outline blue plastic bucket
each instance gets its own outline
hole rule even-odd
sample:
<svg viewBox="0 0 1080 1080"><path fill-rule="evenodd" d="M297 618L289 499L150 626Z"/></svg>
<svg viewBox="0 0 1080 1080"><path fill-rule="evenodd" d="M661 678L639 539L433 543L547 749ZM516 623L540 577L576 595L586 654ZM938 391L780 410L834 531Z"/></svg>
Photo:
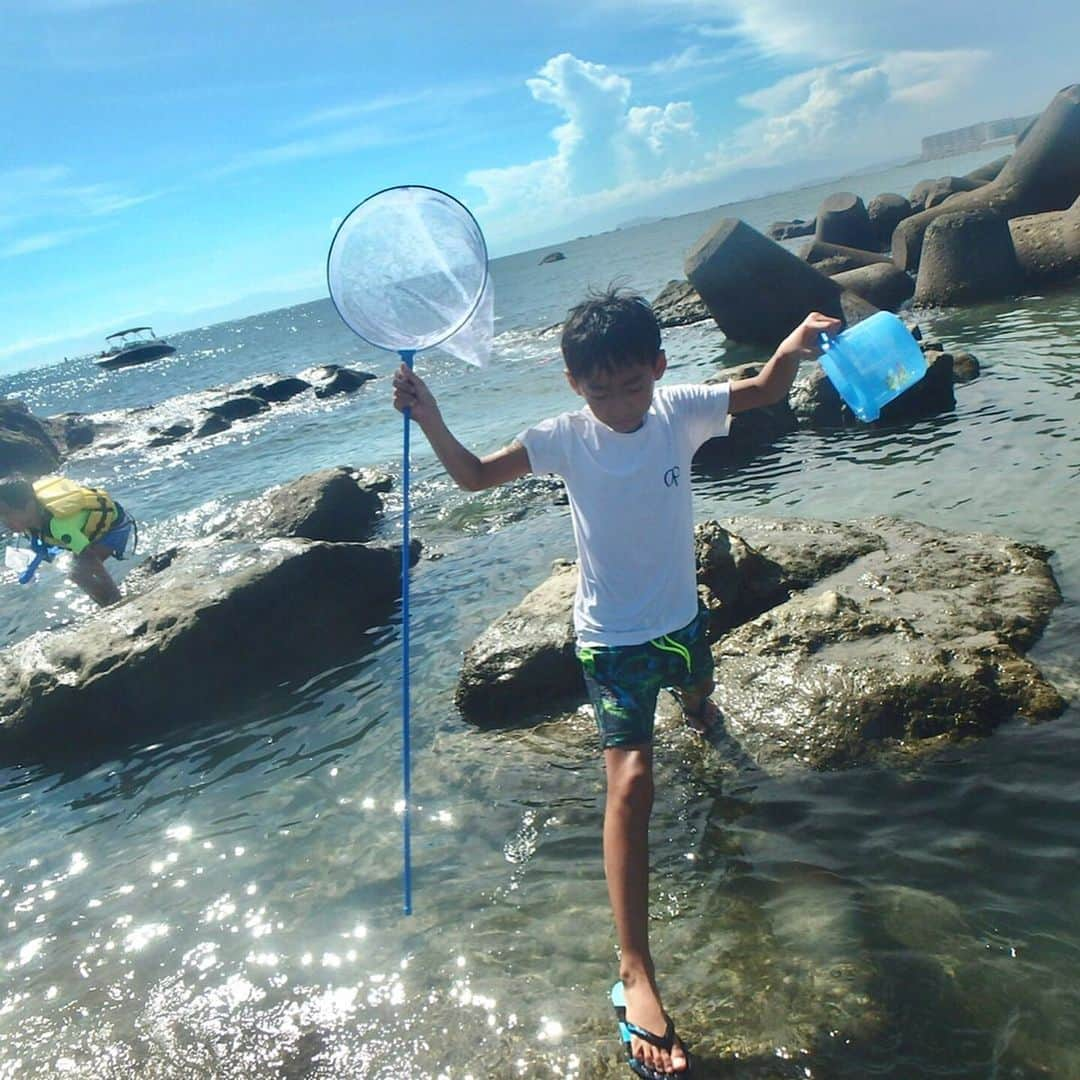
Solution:
<svg viewBox="0 0 1080 1080"><path fill-rule="evenodd" d="M891 313L882 311L850 327L833 339L822 333L820 363L830 380L857 418L865 422L876 420L883 406L921 379L927 370L926 360L918 344L902 321Z"/></svg>

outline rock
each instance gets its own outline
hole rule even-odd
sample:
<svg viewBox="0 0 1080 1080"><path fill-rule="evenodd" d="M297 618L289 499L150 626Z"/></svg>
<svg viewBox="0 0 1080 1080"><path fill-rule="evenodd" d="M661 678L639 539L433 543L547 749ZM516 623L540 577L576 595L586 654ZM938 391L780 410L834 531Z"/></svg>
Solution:
<svg viewBox="0 0 1080 1080"><path fill-rule="evenodd" d="M727 732L755 762L765 767L795 762L815 768L842 767L893 750L913 751L971 735L984 735L1016 715L1039 721L1059 714L1065 703L1023 653L1036 641L1060 597L1045 550L987 534L957 535L912 522L882 518L868 524L880 537L880 547L725 637L715 648L717 689L714 696L724 715Z"/></svg>
<svg viewBox="0 0 1080 1080"><path fill-rule="evenodd" d="M566 257L564 253L560 251L555 251L546 255L540 260L539 265L547 264L565 260Z"/></svg>
<svg viewBox="0 0 1080 1080"><path fill-rule="evenodd" d="M897 397L883 406L877 424L884 426L898 425L952 410L955 406L953 360L949 353L927 354L928 369L922 378Z"/></svg>
<svg viewBox="0 0 1080 1080"><path fill-rule="evenodd" d="M798 424L816 430L824 430L855 425L858 421L840 396L834 385L819 365L806 365L789 394L790 404Z"/></svg>
<svg viewBox="0 0 1080 1080"><path fill-rule="evenodd" d="M865 266L835 274L832 279L843 288L857 294L877 308L894 312L914 294L916 284L907 274L890 262L879 262Z"/></svg>
<svg viewBox="0 0 1080 1080"><path fill-rule="evenodd" d="M922 306L963 304L995 299L1017 294L1022 288L1021 273L1006 220L993 210L981 207L939 215L929 224L924 237L914 298L916 304Z"/></svg>
<svg viewBox="0 0 1080 1080"><path fill-rule="evenodd" d="M964 351L957 351L952 353L953 382L964 383L972 381L980 374L981 366L977 358L968 352Z"/></svg>
<svg viewBox="0 0 1080 1080"><path fill-rule="evenodd" d="M287 678L305 678L367 647L367 629L388 617L400 588L400 550L362 544L272 540L225 560L216 547L186 554L153 578L153 587L68 629L41 633L0 651L0 759L25 761L60 756L97 755L107 744L220 716L222 705L250 698Z"/></svg>
<svg viewBox="0 0 1080 1080"><path fill-rule="evenodd" d="M956 405L952 387L952 357L946 353L927 353L928 369L924 377L883 407L879 419L866 425L856 418L819 365L815 365L795 384L790 397L792 410L799 424L817 430L854 426L889 426L948 411Z"/></svg>
<svg viewBox="0 0 1080 1080"><path fill-rule="evenodd" d="M466 719L482 727L507 726L519 720L521 716L549 706L568 697L583 697L584 687L580 666L575 656L572 605L577 582L576 563L557 564L551 577L527 595L519 605L496 620L466 651L454 701Z"/></svg>
<svg viewBox="0 0 1080 1080"><path fill-rule="evenodd" d="M242 394L227 399L220 403L206 407L205 411L230 422L240 419L245 419L264 411L269 408L267 401L249 394Z"/></svg>
<svg viewBox="0 0 1080 1080"><path fill-rule="evenodd" d="M369 381L376 378L374 374L334 365L328 365L323 369L329 372L328 377L315 388L315 396L320 399L338 395L344 393L351 393Z"/></svg>
<svg viewBox="0 0 1080 1080"><path fill-rule="evenodd" d="M1018 264L1026 284L1035 286L1069 279L1080 275L1080 197L1070 209L1014 218L1009 223L1009 229Z"/></svg>
<svg viewBox="0 0 1080 1080"><path fill-rule="evenodd" d="M651 306L662 328L689 324L710 318L709 310L688 281L672 280L666 285L652 302Z"/></svg>
<svg viewBox="0 0 1080 1080"><path fill-rule="evenodd" d="M80 413L71 412L45 418L40 421L62 454L67 454L86 447L92 443L97 433L97 425L92 419Z"/></svg>
<svg viewBox="0 0 1080 1080"><path fill-rule="evenodd" d="M772 224L767 231L767 235L771 239L779 241L813 235L816 228L816 218L806 221L797 218L790 221L779 221Z"/></svg>
<svg viewBox="0 0 1080 1080"><path fill-rule="evenodd" d="M231 422L223 416L204 410L203 418L197 425L192 433L194 438L201 438L211 436L227 430L231 427Z"/></svg>
<svg viewBox="0 0 1080 1080"><path fill-rule="evenodd" d="M889 250L892 234L899 222L910 216L914 211L908 199L901 195L892 192L875 195L867 205L867 212L871 225L875 241L874 246L876 250Z"/></svg>
<svg viewBox="0 0 1080 1080"><path fill-rule="evenodd" d="M380 494L390 490L393 480L387 475L340 466L321 470L298 478L239 508L235 516L235 523L222 532L222 539L285 537L334 542L361 542L371 539L381 514L382 506Z"/></svg>
<svg viewBox="0 0 1080 1080"><path fill-rule="evenodd" d="M584 687L574 649L572 608L577 579L576 563L556 563L551 576L487 629L466 652L456 694L457 705L466 719L483 727L515 724L522 714L549 710L567 698L583 700ZM789 588L805 586L871 549L877 541L860 533L855 526L822 525L814 530L801 523L799 530L773 531L769 522L761 530L763 544L751 543L713 523L696 527L695 545L701 594L713 613L713 637L762 609L787 599ZM758 522L753 519L738 519L739 530Z"/></svg>
<svg viewBox="0 0 1080 1080"><path fill-rule="evenodd" d="M877 310L853 294L844 292L836 284L790 252L736 218L723 220L699 240L686 258L687 277L708 308L711 315L729 338L772 349L813 309L854 323Z"/></svg>
<svg viewBox="0 0 1080 1080"><path fill-rule="evenodd" d="M860 522L838 522L809 519L771 519L746 515L725 519L723 526L741 538L771 564L778 566L788 590L803 590L848 566L858 558L881 548L882 542L872 525ZM702 523L698 528L703 536L710 523Z"/></svg>
<svg viewBox="0 0 1080 1080"><path fill-rule="evenodd" d="M710 612L710 640L715 640L730 630L788 599L790 595L789 584L781 566L755 549L741 537L730 532L714 520L701 524L695 528L695 552L699 593Z"/></svg>
<svg viewBox="0 0 1080 1080"><path fill-rule="evenodd" d="M816 239L803 247L799 254L804 260L813 265L822 273L832 274L871 265L891 263L889 257L878 252L852 248L825 242Z"/></svg>
<svg viewBox="0 0 1080 1080"><path fill-rule="evenodd" d="M192 423L185 421L175 423L157 431L154 438L146 445L152 448L169 445L192 433L194 427ZM152 432L156 429L150 428Z"/></svg>
<svg viewBox="0 0 1080 1080"><path fill-rule="evenodd" d="M61 460L61 453L42 421L32 415L24 403L15 399L0 399L0 477L17 474L33 479L56 470Z"/></svg>
<svg viewBox="0 0 1080 1080"><path fill-rule="evenodd" d="M816 219L815 238L823 242L859 249L867 250L875 246L877 235L873 227L862 199L852 192L839 192L828 196L820 205Z"/></svg>
<svg viewBox="0 0 1080 1080"><path fill-rule="evenodd" d="M1006 219L1068 208L1080 193L1080 84L1074 84L1059 92L1036 121L993 181L973 191L959 193L940 206L924 210L900 223L893 234L892 255L897 265L912 273L918 268L924 236L931 222L942 213L984 208L993 210Z"/></svg>
<svg viewBox="0 0 1080 1080"><path fill-rule="evenodd" d="M0 760L24 762L54 758L97 757L106 746L221 717L230 704L248 699L288 679L305 679L347 658L353 659L371 644L366 630L388 618L398 594L400 548L281 539L237 549L229 559L217 545L186 554L154 576L152 588L67 629L42 632L0 651Z"/></svg>
<svg viewBox="0 0 1080 1080"><path fill-rule="evenodd" d="M267 383L258 383L246 389L244 393L270 403L279 403L290 399L306 390L311 388L311 383L298 377L291 376L277 378Z"/></svg>
<svg viewBox="0 0 1080 1080"><path fill-rule="evenodd" d="M953 739L985 733L1017 715L1036 720L1058 715L1065 703L1023 654L1038 640L1060 596L1043 548L985 534L958 534L891 517L851 523L739 518L726 523L703 523L696 531L699 582L718 619L716 694L729 734L753 760L766 767L794 762L819 768L844 766L892 750L924 750ZM457 701L467 720L488 726L516 724L524 714L548 711L568 696L584 697L572 648L571 608L576 576L573 566L563 566L468 649L458 688ZM762 606L765 612L738 624Z"/></svg>
<svg viewBox="0 0 1080 1080"><path fill-rule="evenodd" d="M744 463L782 436L797 428L797 421L787 399L777 404L754 409L734 415L727 435L709 440L699 448L694 459L695 463L713 469ZM748 363L724 369L721 373L707 379L706 383L719 383L755 377L763 368L763 363Z"/></svg>

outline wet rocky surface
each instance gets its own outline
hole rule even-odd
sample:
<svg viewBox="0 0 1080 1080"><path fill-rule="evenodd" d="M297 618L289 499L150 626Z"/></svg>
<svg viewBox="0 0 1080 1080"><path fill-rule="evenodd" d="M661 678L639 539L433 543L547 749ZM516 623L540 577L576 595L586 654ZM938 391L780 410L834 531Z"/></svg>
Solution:
<svg viewBox="0 0 1080 1080"><path fill-rule="evenodd" d="M732 740L742 755L764 768L800 765L823 770L923 751L989 732L1011 719L1045 720L1060 714L1066 702L1026 655L1061 599L1045 549L989 534L953 533L905 520L883 517L848 523L743 518L699 525L696 537L700 596L713 612L717 687L713 697L724 715L717 737ZM575 575L572 565L558 565L551 577L488 628L466 652L456 700L466 718L481 726L520 725L523 716L545 717L584 700L572 646L571 612Z"/></svg>

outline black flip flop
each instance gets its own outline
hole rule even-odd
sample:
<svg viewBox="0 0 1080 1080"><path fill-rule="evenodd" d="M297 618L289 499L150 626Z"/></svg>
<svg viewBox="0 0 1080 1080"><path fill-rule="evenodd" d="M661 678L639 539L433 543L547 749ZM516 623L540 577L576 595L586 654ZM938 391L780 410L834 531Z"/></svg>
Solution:
<svg viewBox="0 0 1080 1080"><path fill-rule="evenodd" d="M620 980L613 985L610 995L618 1023L620 1036L627 1056L627 1063L633 1072L644 1080L689 1080L693 1067L693 1061L688 1049L676 1033L673 1021L665 1013L666 1029L662 1036L641 1027L626 1019L626 1005L623 985ZM660 1072L641 1062L632 1053L631 1037L636 1037L660 1049L670 1052L677 1042L682 1047L687 1059L687 1069L676 1072Z"/></svg>

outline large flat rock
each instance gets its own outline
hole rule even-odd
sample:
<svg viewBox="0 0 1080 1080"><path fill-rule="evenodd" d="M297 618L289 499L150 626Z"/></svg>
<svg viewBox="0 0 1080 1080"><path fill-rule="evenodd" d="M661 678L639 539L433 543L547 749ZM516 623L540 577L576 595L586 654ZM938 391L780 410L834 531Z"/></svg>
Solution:
<svg viewBox="0 0 1080 1080"><path fill-rule="evenodd" d="M1043 548L984 533L961 534L891 517L846 523L741 517L697 526L698 588L714 615L717 692L726 732L750 758L767 767L793 762L817 768L838 768L888 752L926 750L946 741L984 734L1017 715L1039 721L1059 714L1065 702L1026 656L1061 598ZM511 726L529 714L546 715L568 699L583 700L582 684L573 655L571 609L576 573L565 565L487 630L466 653L456 701L467 719L483 726Z"/></svg>
<svg viewBox="0 0 1080 1080"><path fill-rule="evenodd" d="M400 588L400 547L278 538L255 544L223 545L221 541L181 553L159 572L144 571L152 580L133 596L64 630L40 632L0 652L0 761L26 761L92 752L109 743L183 726L221 713L223 707L289 680L321 671L366 648L365 630L387 619Z"/></svg>

